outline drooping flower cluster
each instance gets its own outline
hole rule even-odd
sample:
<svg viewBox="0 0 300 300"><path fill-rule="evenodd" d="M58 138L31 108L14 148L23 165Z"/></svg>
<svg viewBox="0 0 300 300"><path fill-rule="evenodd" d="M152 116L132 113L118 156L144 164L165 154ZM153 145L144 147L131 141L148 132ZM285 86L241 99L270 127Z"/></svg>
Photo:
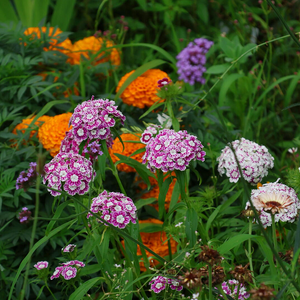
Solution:
<svg viewBox="0 0 300 300"><path fill-rule="evenodd" d="M169 285L172 290L181 291L183 288L184 287L180 285L178 280L176 279L171 279L166 277L160 276L156 276L156 277L152 279L149 283L151 286L151 290L155 292L155 293L159 293L164 290L167 286L168 283Z"/></svg>
<svg viewBox="0 0 300 300"><path fill-rule="evenodd" d="M298 212L300 208L300 202L294 189L287 186L278 182L278 180L273 183L269 183L265 184L258 189L252 190L251 195L251 199L255 208L258 211L260 219L262 223L265 228L272 225L272 219L271 214L273 214L275 218L275 222L294 222L297 216ZM250 208L250 204L251 203L247 202L246 209Z"/></svg>
<svg viewBox="0 0 300 300"><path fill-rule="evenodd" d="M32 186L38 175L37 171L36 170L37 164L36 162L32 162L29 164L29 168L26 173L26 171L22 171L18 177L16 181L16 190L22 188L26 191L30 186Z"/></svg>
<svg viewBox="0 0 300 300"><path fill-rule="evenodd" d="M53 157L59 153L62 140L66 137L66 132L70 130L69 122L71 117L72 117L72 113L64 113L50 118L39 128L38 135L39 140L43 146L46 150L50 151L50 155Z"/></svg>
<svg viewBox="0 0 300 300"><path fill-rule="evenodd" d="M117 108L114 101L99 99L95 101L93 96L92 99L84 102L76 107L73 115L70 121L73 127L72 131L75 139L79 143L85 140L104 140L108 138L111 134L110 128L114 126L119 119L123 125L126 118Z"/></svg>
<svg viewBox="0 0 300 300"><path fill-rule="evenodd" d="M77 260L73 260L62 264L62 266L56 267L54 272L52 276L49 278L52 280L55 278L59 278L61 275L65 280L69 280L76 277L78 269L79 269L86 266L85 265L83 262Z"/></svg>
<svg viewBox="0 0 300 300"><path fill-rule="evenodd" d="M152 137L146 145L146 151L143 157L143 163L146 164L147 162L147 168L153 172L157 169L160 169L164 172L176 170L184 171L187 167L191 160L196 160L205 161L204 157L206 153L202 150L203 146L196 136L191 135L186 132L188 131L182 131L176 132L170 129L163 129L154 137Z"/></svg>
<svg viewBox="0 0 300 300"><path fill-rule="evenodd" d="M213 44L213 42L203 38L198 38L189 43L187 47L182 50L177 56L177 64L176 64L178 68L179 80L182 80L188 84L193 85L197 82L204 84L206 80L202 77L206 69L204 66L206 62L206 58L205 54L206 54Z"/></svg>
<svg viewBox="0 0 300 300"><path fill-rule="evenodd" d="M37 262L34 266L37 270L41 270L47 268L49 263L46 261L39 261L41 262Z"/></svg>
<svg viewBox="0 0 300 300"><path fill-rule="evenodd" d="M225 280L222 284L222 288L225 294L230 296L235 299L237 299L236 297L239 289L238 299L241 300L247 299L250 298L250 294L247 291L244 284L240 283L236 280L229 280L226 282ZM223 296L219 296L221 297L222 300L223 298Z"/></svg>
<svg viewBox="0 0 300 300"><path fill-rule="evenodd" d="M63 188L69 195L73 195L77 194L82 195L86 193L89 189L89 184L92 179L93 173L92 162L80 155L72 152L66 153L60 153L55 156L44 168L45 174L43 178L43 183L48 185L49 188L52 188L57 190L61 190L63 184ZM57 196L61 194L60 192L49 189L48 190L52 196Z"/></svg>
<svg viewBox="0 0 300 300"><path fill-rule="evenodd" d="M143 109L143 108L152 106L153 104L162 99L157 95L158 89L157 85L159 79L165 78L170 81L171 81L168 75L164 72L158 69L149 69L144 73L129 84L120 96L123 102L129 105ZM122 77L117 86L116 92L118 92L124 83L127 79L135 70L133 70Z"/></svg>
<svg viewBox="0 0 300 300"><path fill-rule="evenodd" d="M262 180L268 173L268 169L273 168L274 164L273 161L274 159L268 151L268 150L265 146L261 146L256 143L243 138L240 140L236 140L231 143L234 149L242 171L242 175L245 180L252 184L256 184ZM230 182L237 182L241 176L234 154L230 147L226 146L222 151L221 155L216 159L219 163L218 168L220 175L226 174Z"/></svg>
<svg viewBox="0 0 300 300"><path fill-rule="evenodd" d="M113 153L117 153L131 158L141 163L142 159L143 153L139 153L132 156L131 155L136 151L144 147L145 146L141 143L137 143L131 142L128 141L140 141L139 137L133 134L129 133L124 133L120 136L124 144L124 148L123 150L123 145L119 139L118 137L115 139L111 149L109 150L113 163L115 163L120 159ZM124 163L121 163L117 165L117 169L120 171L129 172L135 172L134 168Z"/></svg>
<svg viewBox="0 0 300 300"><path fill-rule="evenodd" d="M112 192L108 193L105 189L99 196L93 199L90 210L94 213L98 215L107 222L118 228L123 229L128 225L130 221L135 224L136 222L136 208L132 200L128 197L121 193L116 192ZM88 219L93 216L90 212L87 216ZM97 219L98 222L101 222L101 220Z"/></svg>
<svg viewBox="0 0 300 300"><path fill-rule="evenodd" d="M31 214L31 210L30 212L27 207L23 207L21 212L19 213L19 217L20 223L29 223L29 219L30 219L32 212Z"/></svg>

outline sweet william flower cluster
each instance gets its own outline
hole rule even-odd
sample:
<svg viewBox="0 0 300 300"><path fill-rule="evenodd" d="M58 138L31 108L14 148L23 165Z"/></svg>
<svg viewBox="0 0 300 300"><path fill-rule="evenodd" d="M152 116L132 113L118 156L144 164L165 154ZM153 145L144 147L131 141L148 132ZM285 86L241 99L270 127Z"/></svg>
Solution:
<svg viewBox="0 0 300 300"><path fill-rule="evenodd" d="M66 153L60 153L55 156L44 168L45 174L42 182L50 188L58 190L64 189L69 195L73 195L77 194L82 195L86 193L89 189L89 184L92 179L93 173L92 162L80 155L72 152ZM49 189L48 190L52 196L57 196L61 194L60 192Z"/></svg>
<svg viewBox="0 0 300 300"><path fill-rule="evenodd" d="M172 290L181 291L183 288L184 287L180 285L178 280L174 279L167 278L162 276L156 276L151 280L149 284L151 285L151 290L156 293L159 293L164 290L167 286L169 283L169 285Z"/></svg>
<svg viewBox="0 0 300 300"><path fill-rule="evenodd" d="M77 260L73 260L62 264L61 266L55 268L55 270L53 274L50 278L52 280L61 276L62 276L63 279L68 280L69 280L76 277L77 273L77 272L80 268L85 267L85 264L82 262Z"/></svg>
<svg viewBox="0 0 300 300"><path fill-rule="evenodd" d="M184 131L175 132L173 129L163 129L155 136L154 129L152 136L146 144L146 151L143 157L143 163L147 164L147 168L153 172L157 169L160 169L165 172L176 170L184 171L192 160L196 160L205 161L204 157L206 153L202 150L203 146L196 136L191 135ZM141 140L141 141L145 141L145 134L143 134ZM149 131L148 127L146 131Z"/></svg>
<svg viewBox="0 0 300 300"><path fill-rule="evenodd" d="M294 189L287 186L278 182L278 180L273 183L269 183L265 184L258 189L252 190L251 195L251 199L254 206L258 212L260 219L262 223L265 228L272 225L272 219L271 214L275 215L274 216L275 222L294 222L298 214L298 210L300 209L300 203L296 193ZM246 209L250 209L250 204L248 201L246 204Z"/></svg>
<svg viewBox="0 0 300 300"><path fill-rule="evenodd" d="M239 283L239 281L235 280L229 280L226 282L225 280L222 284L222 288L225 294L230 296L234 299L238 299L242 300L250 298L250 294L248 293L244 284L243 283ZM219 300L224 299L223 296L220 296ZM238 294L238 298L237 296Z"/></svg>
<svg viewBox="0 0 300 300"><path fill-rule="evenodd" d="M268 169L273 168L274 164L273 161L274 159L268 151L268 150L265 146L261 146L254 142L248 140L244 138L240 140L236 140L232 142L233 149L234 149L242 171L242 175L246 181L254 185L261 181L268 173ZM222 151L221 155L216 159L219 163L218 168L220 175L226 174L230 182L237 182L241 176L234 154L230 147L226 146Z"/></svg>
<svg viewBox="0 0 300 300"><path fill-rule="evenodd" d="M91 206L90 211L96 214L100 214L98 215L107 222L118 228L123 229L128 225L130 221L135 224L136 222L136 208L132 200L128 197L121 193L116 192L112 192L108 193L107 191L103 191L99 196L93 199ZM90 212L87 216L88 219L93 216ZM97 221L101 222L98 218Z"/></svg>

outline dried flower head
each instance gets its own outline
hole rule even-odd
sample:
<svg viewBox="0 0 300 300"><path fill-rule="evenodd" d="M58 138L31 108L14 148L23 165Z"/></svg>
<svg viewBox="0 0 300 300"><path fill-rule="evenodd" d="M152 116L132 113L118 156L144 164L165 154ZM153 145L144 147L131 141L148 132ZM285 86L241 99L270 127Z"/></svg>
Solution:
<svg viewBox="0 0 300 300"><path fill-rule="evenodd" d="M222 288L225 294L230 296L234 299L236 299L242 300L250 298L250 294L247 291L243 283L238 282L240 281L234 280L229 280L226 282L225 280L222 284ZM219 299L224 299L222 295L220 295L221 298ZM239 290L238 298L237 298L237 294Z"/></svg>
<svg viewBox="0 0 300 300"><path fill-rule="evenodd" d="M136 208L132 200L128 197L121 193L113 192L108 193L107 191L103 191L98 197L91 199L93 200L91 206L90 211L96 214L107 222L118 228L122 229L126 227L130 222L130 221L135 224L136 222ZM87 218L94 217L90 212L87 216ZM103 222L99 219L96 220L100 223Z"/></svg>
<svg viewBox="0 0 300 300"><path fill-rule="evenodd" d="M165 78L170 79L166 73L158 69L150 69L134 80L130 83L120 96L123 102L129 105L137 107L143 109L145 106L148 107L152 106L157 101L161 100L157 95L157 83L161 78ZM122 77L117 86L116 92L118 92L126 80L135 70L133 70Z"/></svg>
<svg viewBox="0 0 300 300"><path fill-rule="evenodd" d="M251 299L252 300L269 300L275 297L274 292L275 291L274 289L267 286L263 283L262 283L258 289L253 289L248 292L251 294L252 294Z"/></svg>
<svg viewBox="0 0 300 300"><path fill-rule="evenodd" d="M198 259L201 262L205 262L211 265L212 266L221 262L222 261L222 257L220 256L219 252L213 249L213 247L210 248L208 245L205 245L200 247L202 250L203 251L199 254Z"/></svg>
<svg viewBox="0 0 300 300"><path fill-rule="evenodd" d="M204 84L206 80L202 77L206 69L204 66L206 62L206 57L205 55L214 43L203 38L198 38L189 43L187 47L182 50L177 56L177 64L176 64L178 68L179 80L182 80L187 83L194 85L196 81Z"/></svg>
<svg viewBox="0 0 300 300"><path fill-rule="evenodd" d="M268 151L268 150L265 146L261 146L253 142L243 138L240 140L236 140L231 143L234 150L242 171L242 175L245 180L254 185L261 181L268 173L268 169L273 168L274 164L273 161L274 159ZM221 155L216 159L219 163L218 168L220 175L226 174L230 182L237 182L241 176L234 154L230 147L226 146L222 151Z"/></svg>
<svg viewBox="0 0 300 300"><path fill-rule="evenodd" d="M281 221L284 222L294 222L297 216L298 212L300 208L300 203L296 193L294 189L290 188L284 184L278 183L279 178L276 182L264 184L263 186L256 190L252 190L251 195L251 199L254 206L259 213L260 217L262 223L265 228L272 225L272 219L271 214L275 215L275 222ZM250 203L248 201L246 207L247 210L250 206Z"/></svg>
<svg viewBox="0 0 300 300"><path fill-rule="evenodd" d="M203 268L205 267L198 269L193 269L184 273L184 275L180 275L177 277L181 285L182 285L188 288L194 288L202 286L202 278L208 276L208 272L207 268Z"/></svg>
<svg viewBox="0 0 300 300"><path fill-rule="evenodd" d="M116 122L120 121L123 126L126 118L117 108L114 101L100 99L94 100L94 96L92 99L84 102L76 107L73 115L70 121L72 127L72 131L76 142L80 143L85 140L104 140L110 137L111 133L110 128L115 126Z"/></svg>
<svg viewBox="0 0 300 300"><path fill-rule="evenodd" d="M100 37L90 36L78 41L74 43L72 50L73 50L70 55L72 60L71 61L72 64L80 64L81 55L87 59L93 58L92 64L97 65L105 62L109 62L113 65L116 66L120 65L121 62L119 50L112 48L115 44L111 41Z"/></svg>
<svg viewBox="0 0 300 300"><path fill-rule="evenodd" d="M284 253L286 254L284 254L280 252L278 253L281 259L282 259L286 262L290 264L292 261L294 257L294 253L293 249L289 249L291 250L288 250ZM297 260L299 265L300 263L300 256L299 255Z"/></svg>
<svg viewBox="0 0 300 300"><path fill-rule="evenodd" d="M89 184L92 179L93 175L93 170L91 161L78 154L71 152L66 153L59 153L47 164L44 167L45 174L43 178L43 183L49 185L47 186L52 189L61 190L63 184L63 188L69 195L73 195L77 194L82 195L86 193L89 189ZM57 196L61 194L60 192L49 189L48 190L52 196Z"/></svg>
<svg viewBox="0 0 300 300"><path fill-rule="evenodd" d="M132 156L133 153L138 150L144 148L143 144L139 142L140 138L137 136L133 134L129 133L123 133L122 135L121 133L121 138L124 144L124 149L123 151L123 146L121 142L118 137L115 139L111 149L109 149L110 154L113 162L115 163L120 159L113 153L117 153L131 158L141 163L142 159L143 153L139 153ZM136 170L132 167L124 163L121 163L117 165L117 169L120 171L129 172L135 172ZM137 141L135 142L129 142L131 141Z"/></svg>
<svg viewBox="0 0 300 300"><path fill-rule="evenodd" d="M182 131L176 132L170 129L163 129L154 137L152 137L146 145L146 151L143 157L143 163L146 164L147 162L147 168L154 172L158 169L160 169L165 172L176 170L184 171L192 160L196 160L205 161L204 157L206 153L202 150L203 146L196 136L191 135L186 132L188 131Z"/></svg>
<svg viewBox="0 0 300 300"><path fill-rule="evenodd" d="M225 278L226 274L225 276L224 268L220 266L214 265L212 268L212 285L215 286L223 282ZM203 279L202 277L202 282L207 285L209 284L209 280L208 277L204 277Z"/></svg>
<svg viewBox="0 0 300 300"><path fill-rule="evenodd" d="M30 27L25 30L24 34L26 35L30 35L33 39L41 39L42 43L44 43L44 38L43 40L42 35L48 34L49 40L49 46L47 47L43 47L44 51L57 51L61 52L65 54L69 54L73 47L71 42L69 38L65 38L63 41L61 36L63 32L58 28L52 27L41 27L42 33L41 35L40 27Z"/></svg>
<svg viewBox="0 0 300 300"><path fill-rule="evenodd" d="M248 283L253 283L253 278L250 270L248 270L249 264L249 263L244 266L244 267L241 265L235 266L234 270L230 271L229 274L232 274L235 279L239 281L239 282L243 284Z"/></svg>
<svg viewBox="0 0 300 300"><path fill-rule="evenodd" d="M50 155L53 157L59 153L62 140L65 138L67 132L71 129L69 125L70 118L72 117L72 113L65 113L63 114L57 115L47 120L40 128L38 132L38 136L39 140L43 146L46 150L50 151Z"/></svg>

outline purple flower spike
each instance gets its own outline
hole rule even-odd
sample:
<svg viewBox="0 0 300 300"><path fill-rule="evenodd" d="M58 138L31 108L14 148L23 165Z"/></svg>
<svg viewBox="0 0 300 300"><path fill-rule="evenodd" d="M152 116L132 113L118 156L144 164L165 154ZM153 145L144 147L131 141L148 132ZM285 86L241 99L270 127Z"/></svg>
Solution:
<svg viewBox="0 0 300 300"><path fill-rule="evenodd" d="M178 68L179 80L182 80L187 83L194 85L196 81L204 85L205 80L202 76L206 69L204 66L206 62L206 58L205 54L206 54L213 44L214 43L203 38L198 38L188 44L188 46L180 52L177 56L177 64L176 64Z"/></svg>
<svg viewBox="0 0 300 300"><path fill-rule="evenodd" d="M26 173L26 171L22 171L16 181L16 188L17 190L23 188L25 192L29 187L33 185L38 175L37 170L36 172L37 163L33 162L32 161L29 165L29 168Z"/></svg>

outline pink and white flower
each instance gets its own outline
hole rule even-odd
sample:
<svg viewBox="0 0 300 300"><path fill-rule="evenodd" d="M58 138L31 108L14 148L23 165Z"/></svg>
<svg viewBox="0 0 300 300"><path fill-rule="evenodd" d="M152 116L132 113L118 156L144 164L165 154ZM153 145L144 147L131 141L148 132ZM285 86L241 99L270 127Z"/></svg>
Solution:
<svg viewBox="0 0 300 300"><path fill-rule="evenodd" d="M37 270L41 270L47 268L49 263L46 261L39 261L41 262L37 262L34 266Z"/></svg>
<svg viewBox="0 0 300 300"><path fill-rule="evenodd" d="M75 244L70 244L68 245L64 248L62 248L62 251L66 253L73 252L75 250L76 246Z"/></svg>

